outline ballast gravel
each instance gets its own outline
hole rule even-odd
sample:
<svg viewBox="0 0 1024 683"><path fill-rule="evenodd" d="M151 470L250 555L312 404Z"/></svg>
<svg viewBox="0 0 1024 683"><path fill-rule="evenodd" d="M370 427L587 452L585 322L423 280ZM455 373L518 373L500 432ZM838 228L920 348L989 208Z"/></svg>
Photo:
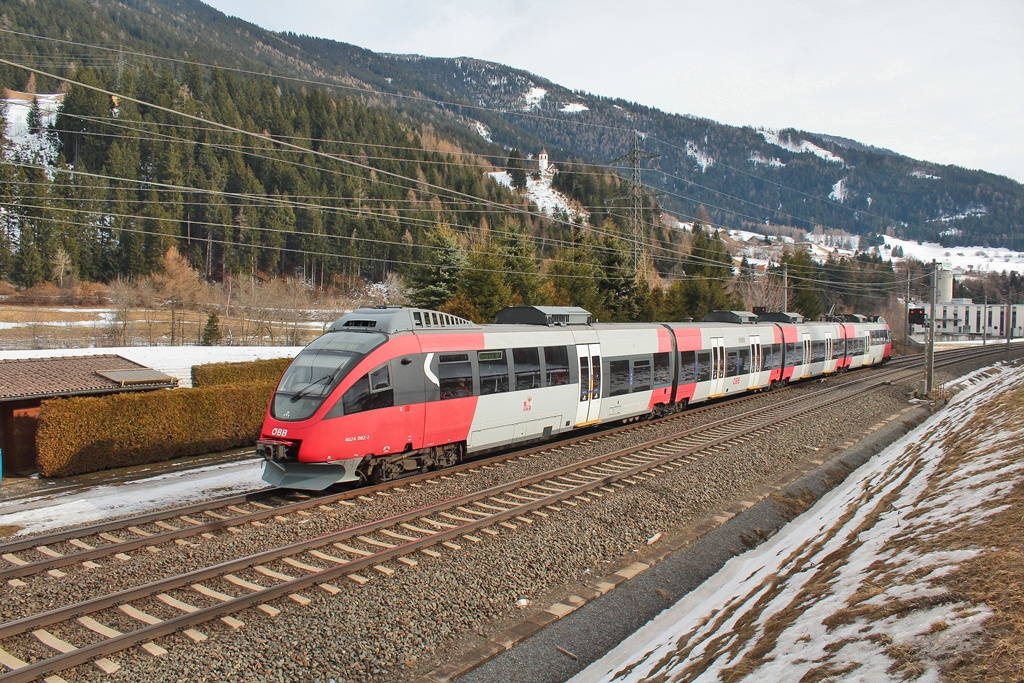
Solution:
<svg viewBox="0 0 1024 683"><path fill-rule="evenodd" d="M459 539L460 550L438 548L440 558L417 554L415 567L391 562L392 576L367 570L365 585L343 578L336 581L337 595L314 586L301 592L308 605L284 597L271 604L282 611L274 617L254 608L234 616L245 624L236 629L217 620L198 628L208 639L197 644L181 633L159 640L168 653L157 658L136 648L111 656L123 668L110 676L89 665L62 672L68 681L390 681L415 679L566 595L568 587L606 575L638 558L654 535L697 526L759 486L772 482L811 460L827 458L841 444L907 406L913 381L877 390L864 400L849 402L691 464L556 513L483 537L479 543ZM69 568L65 578L31 577L22 588L1 587L0 618L4 622L124 588L413 509L650 439L652 434L676 432L749 410L752 403L771 402L820 387L804 384L785 394L766 394L740 405L723 404L663 425L652 425L582 446L567 447L414 487L354 500L355 506L334 505L330 513L313 507L311 516L289 515L284 522L269 519L264 526L245 525L238 533L218 532L214 538L161 546L158 552L134 551L130 561L105 558L98 569ZM115 608L94 616L119 631L137 627L137 623ZM152 598L143 609L164 619L181 613ZM214 602L187 588L171 594L201 608ZM83 628L70 627L57 634L79 644L95 641ZM42 646L29 634L14 643L28 655L42 654ZM948 381L979 365L967 363L937 373L938 382ZM217 579L204 585L235 596L243 591ZM274 581L246 571L245 578L268 586ZM297 576L297 569L271 562L270 567Z"/></svg>

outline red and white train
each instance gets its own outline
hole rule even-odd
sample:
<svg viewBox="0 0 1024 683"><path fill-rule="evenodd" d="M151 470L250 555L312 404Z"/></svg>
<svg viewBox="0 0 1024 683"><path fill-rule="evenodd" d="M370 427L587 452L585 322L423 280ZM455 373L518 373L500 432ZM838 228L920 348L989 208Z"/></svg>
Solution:
<svg viewBox="0 0 1024 683"><path fill-rule="evenodd" d="M480 325L447 314L414 308L360 308L335 321L324 334L300 352L281 377L266 416L257 448L266 461L262 478L273 485L317 491L338 482L385 481L412 470L452 466L467 456L594 425L669 413L712 398L772 388L793 381L886 362L891 355L890 332L885 320L848 316L844 321L807 323L785 313L756 318L747 313L715 312L703 322L592 324L588 313L580 308L512 307L499 313L496 324Z"/></svg>

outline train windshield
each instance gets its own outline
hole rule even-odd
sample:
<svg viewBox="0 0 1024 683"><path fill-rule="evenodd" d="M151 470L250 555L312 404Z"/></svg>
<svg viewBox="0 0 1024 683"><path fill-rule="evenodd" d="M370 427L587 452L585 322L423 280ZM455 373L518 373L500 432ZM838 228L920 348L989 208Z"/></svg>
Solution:
<svg viewBox="0 0 1024 683"><path fill-rule="evenodd" d="M307 419L316 411L331 392L363 357L386 340L386 335L368 332L337 331L327 333L312 342L298 354L283 375L273 399L270 413L278 420L295 421Z"/></svg>

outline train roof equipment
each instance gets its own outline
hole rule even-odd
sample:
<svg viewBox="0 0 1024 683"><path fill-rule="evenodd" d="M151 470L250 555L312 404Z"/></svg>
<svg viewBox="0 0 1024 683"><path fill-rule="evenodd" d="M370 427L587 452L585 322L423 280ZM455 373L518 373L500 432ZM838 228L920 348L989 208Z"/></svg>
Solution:
<svg viewBox="0 0 1024 683"><path fill-rule="evenodd" d="M509 306L496 313L495 324L523 324L548 326L589 325L593 324L592 313L580 307L566 306Z"/></svg>
<svg viewBox="0 0 1024 683"><path fill-rule="evenodd" d="M794 312L766 312L757 317L757 322L770 322L796 324L800 324L805 322L805 317L801 314Z"/></svg>
<svg viewBox="0 0 1024 683"><path fill-rule="evenodd" d="M745 311L738 311L716 310L707 313L702 320L704 322L729 323L738 324L748 324L757 322L757 318L753 313Z"/></svg>
<svg viewBox="0 0 1024 683"><path fill-rule="evenodd" d="M434 310L393 306L360 307L340 318L329 326L328 331L368 331L388 333L417 330L478 328L476 323L454 315Z"/></svg>

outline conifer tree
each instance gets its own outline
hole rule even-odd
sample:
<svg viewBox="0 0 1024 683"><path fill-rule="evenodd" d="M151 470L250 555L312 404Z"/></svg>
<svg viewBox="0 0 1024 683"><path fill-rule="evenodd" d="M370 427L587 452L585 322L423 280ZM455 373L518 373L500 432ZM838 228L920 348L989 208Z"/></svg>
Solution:
<svg viewBox="0 0 1024 683"><path fill-rule="evenodd" d="M218 345L222 338L222 333L219 322L219 318L215 312L211 312L208 316L202 332L201 341L201 345L206 346Z"/></svg>
<svg viewBox="0 0 1024 683"><path fill-rule="evenodd" d="M504 260L498 249L488 243L480 246L469 257L466 269L458 280L457 292L471 302L476 312L475 321L482 323L493 322L495 314L510 303L512 291L506 280L504 270Z"/></svg>
<svg viewBox="0 0 1024 683"><path fill-rule="evenodd" d="M45 268L44 263L37 249L31 232L25 230L20 237L18 249L14 256L11 277L13 283L24 288L31 288L45 281Z"/></svg>
<svg viewBox="0 0 1024 683"><path fill-rule="evenodd" d="M510 153L507 162L506 167L511 179L512 188L520 191L525 190L527 183L527 177L524 163L520 151L515 147Z"/></svg>
<svg viewBox="0 0 1024 683"><path fill-rule="evenodd" d="M42 112L38 97L33 97L27 116L27 122L28 132L34 135L37 135L43 132L43 121Z"/></svg>
<svg viewBox="0 0 1024 683"><path fill-rule="evenodd" d="M458 235L448 224L436 224L433 229L429 239L429 244L432 248L426 264L418 269L413 278L413 291L410 298L414 305L426 308L438 309L452 298L457 292L459 280L467 264L467 259L459 240Z"/></svg>

